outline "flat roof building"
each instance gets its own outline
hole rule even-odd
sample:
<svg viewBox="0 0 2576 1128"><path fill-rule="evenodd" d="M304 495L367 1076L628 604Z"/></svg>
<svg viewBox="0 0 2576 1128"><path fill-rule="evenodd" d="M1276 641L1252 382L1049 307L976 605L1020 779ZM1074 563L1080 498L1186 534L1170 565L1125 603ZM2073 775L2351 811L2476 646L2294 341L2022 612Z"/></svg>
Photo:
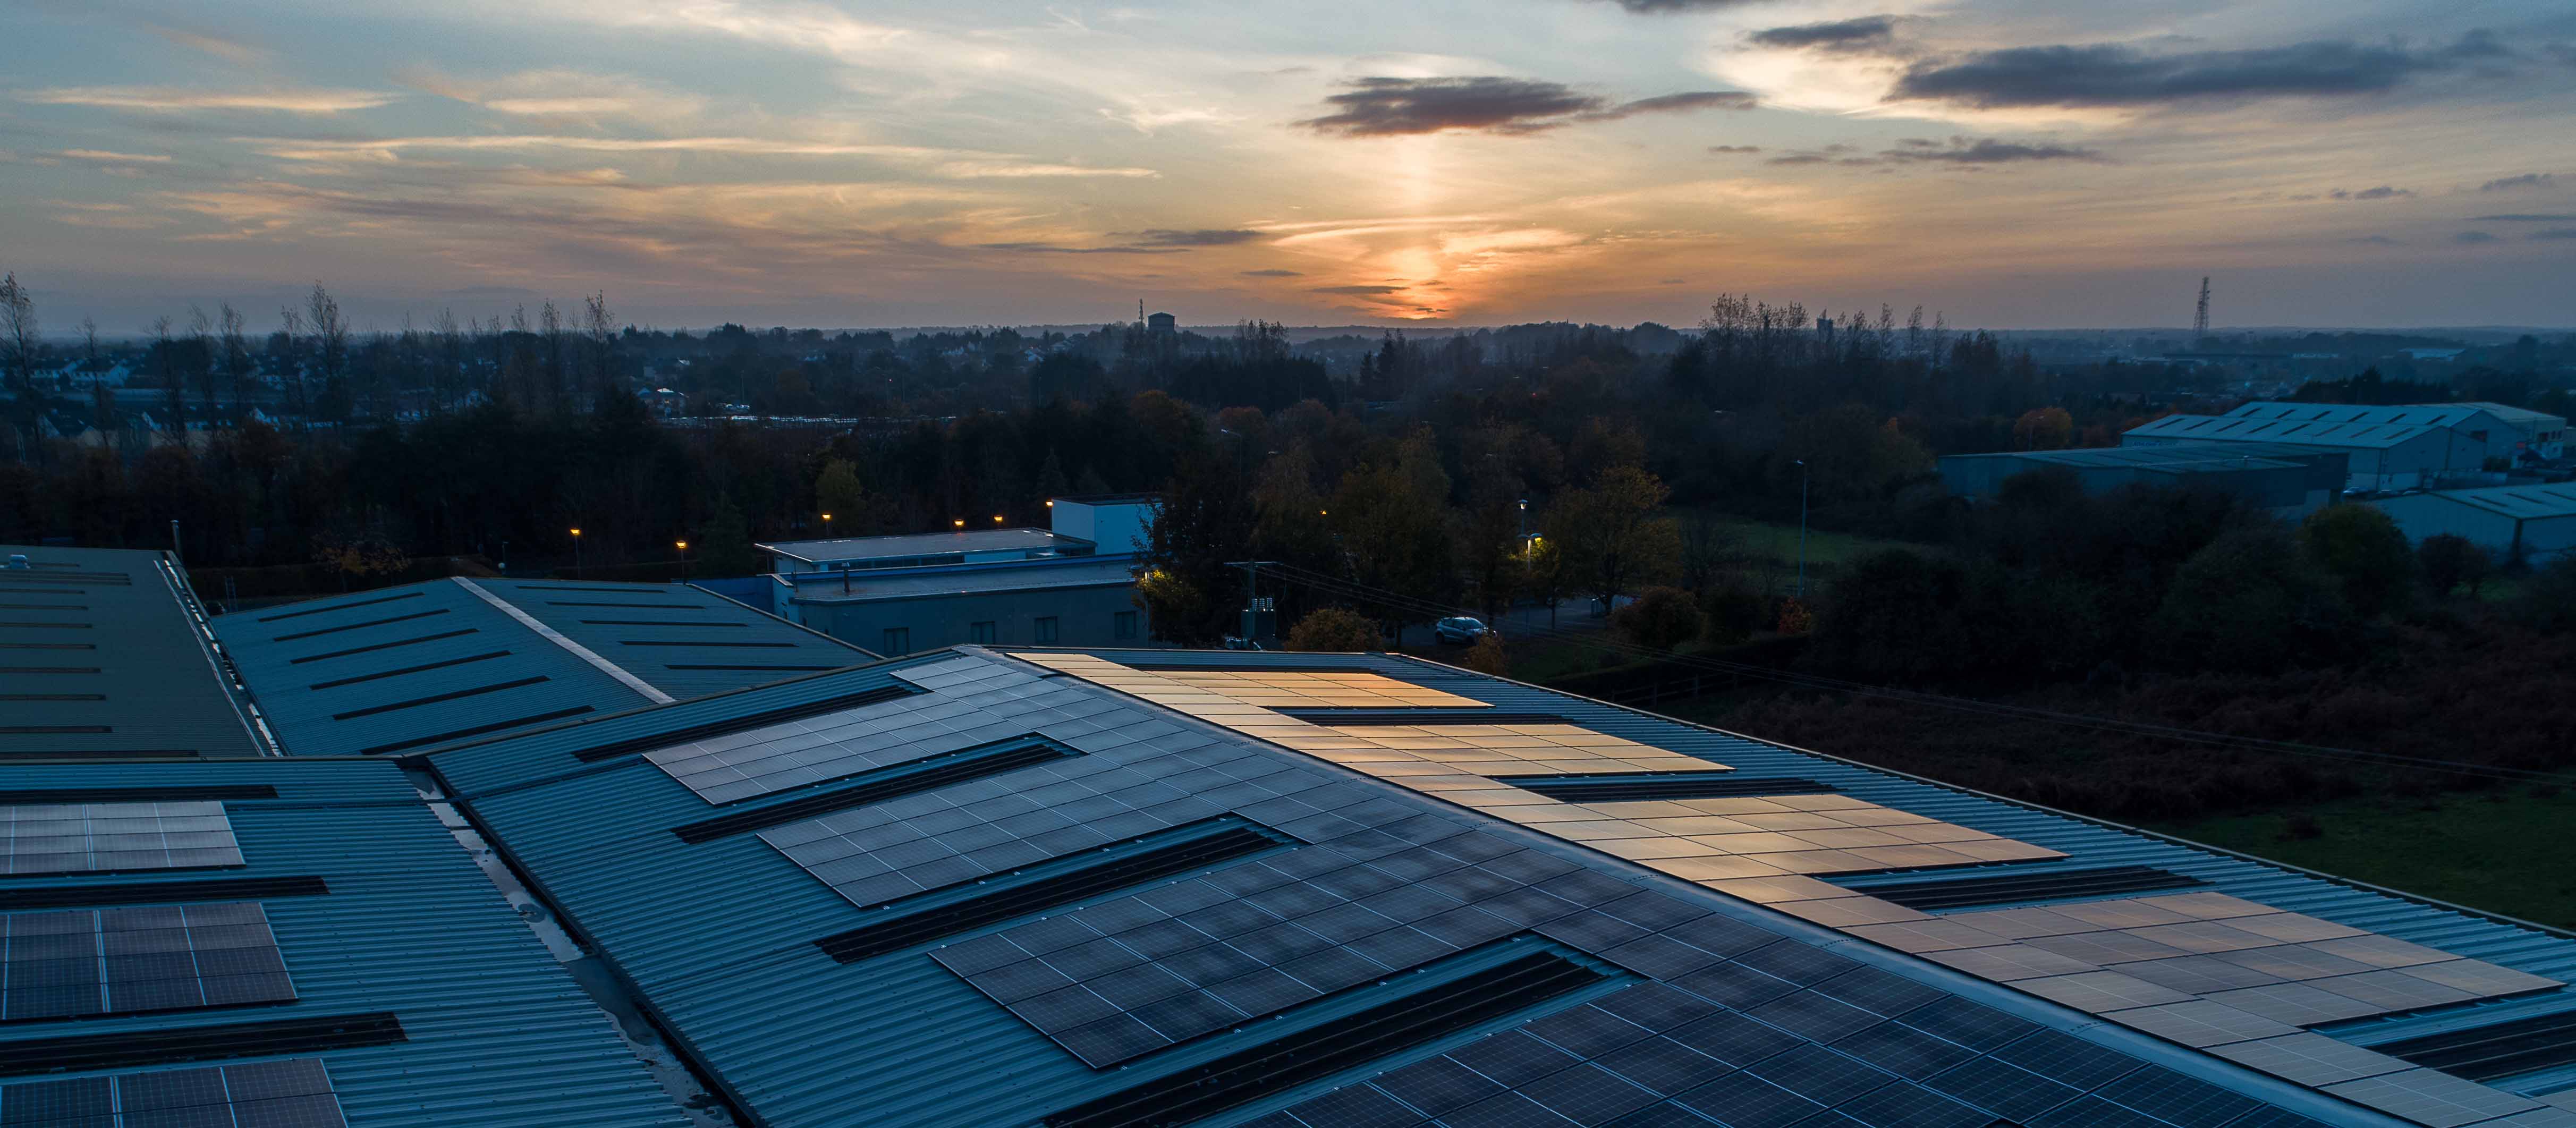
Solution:
<svg viewBox="0 0 2576 1128"><path fill-rule="evenodd" d="M2193 443L2253 443L2293 446L2344 452L2348 457L2347 489L2374 491L2419 488L2434 484L2445 474L2479 471L2487 455L2483 443L2438 425L2274 419L2243 416L2168 415L2133 428L2122 435L2123 448Z"/></svg>
<svg viewBox="0 0 2576 1128"><path fill-rule="evenodd" d="M268 754L210 643L203 614L176 563L164 552L0 545L0 684L8 687L0 730L0 758L238 757Z"/></svg>
<svg viewBox="0 0 2576 1128"><path fill-rule="evenodd" d="M2533 563L2543 563L2576 550L2576 482L2544 485L2515 485L2422 493L2373 500L2373 504L2388 514L2413 542L2444 534L2463 536L2500 560L2518 557Z"/></svg>
<svg viewBox="0 0 2576 1128"><path fill-rule="evenodd" d="M2292 520L2329 503L2342 490L2349 475L2347 454L2337 451L2273 444L2235 443L2182 443L2171 445L2014 452L1945 456L1938 463L1945 485L1954 494L1982 501L1994 498L2008 478L2036 469L2061 468L2074 474L2088 493L2103 493L2127 485L2174 486L2195 485L2229 492Z"/></svg>

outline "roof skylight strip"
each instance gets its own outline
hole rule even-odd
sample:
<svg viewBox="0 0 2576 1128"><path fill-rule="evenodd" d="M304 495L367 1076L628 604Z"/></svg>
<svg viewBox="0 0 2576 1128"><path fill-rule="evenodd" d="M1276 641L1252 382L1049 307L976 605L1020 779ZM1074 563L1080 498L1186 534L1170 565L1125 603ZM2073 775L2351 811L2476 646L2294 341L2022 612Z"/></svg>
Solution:
<svg viewBox="0 0 2576 1128"><path fill-rule="evenodd" d="M365 717L547 682L552 679L546 675L536 675L482 686L463 689L333 714L332 720L347 720Z"/></svg>
<svg viewBox="0 0 2576 1128"><path fill-rule="evenodd" d="M915 761L873 773L846 786L748 810L737 811L673 828L673 833L683 841L694 844L799 821L840 810L854 808L1081 754L1077 750L1037 737L1027 737Z"/></svg>
<svg viewBox="0 0 2576 1128"><path fill-rule="evenodd" d="M1555 952L1539 951L1133 1086L1045 1116L1047 1128L1141 1128L1190 1122L1348 1070L1500 1016L1519 1012L1608 978Z"/></svg>
<svg viewBox="0 0 2576 1128"><path fill-rule="evenodd" d="M1163 831L1136 841L1161 840L1152 847L1134 851L1135 841L1097 848L1034 864L1014 877L986 881L1001 887L960 900L941 900L932 907L907 911L906 904L940 897L941 889L882 905L885 916L866 925L816 940L815 945L838 962L851 963L1040 911L1213 866L1288 845L1291 840L1238 816L1222 816ZM1099 859L1067 869L1049 863L1088 857Z"/></svg>
<svg viewBox="0 0 2576 1128"><path fill-rule="evenodd" d="M2485 1082L2540 1070L2576 1065L2576 1012L2562 1011L2477 1028L2433 1034L2371 1047L2375 1051L2474 1081Z"/></svg>
<svg viewBox="0 0 2576 1128"><path fill-rule="evenodd" d="M574 757L586 763L631 754L691 743L697 740L896 700L924 692L916 687L900 682L881 687L822 700L632 737L575 751Z"/></svg>
<svg viewBox="0 0 2576 1128"><path fill-rule="evenodd" d="M233 901L328 895L330 891L324 879L315 875L259 878L226 878L180 881L137 882L82 886L60 886L0 890L0 911L13 911L184 903L203 901Z"/></svg>
<svg viewBox="0 0 2576 1128"><path fill-rule="evenodd" d="M490 723L452 731L378 745L359 749L361 754L379 754L404 751L580 715L594 711L594 706L582 705L575 707Z"/></svg>
<svg viewBox="0 0 2576 1128"><path fill-rule="evenodd" d="M400 594L306 609L259 617L255 621L264 623L367 606L383 604L421 596L421 592L416 590Z"/></svg>
<svg viewBox="0 0 2576 1128"><path fill-rule="evenodd" d="M311 684L308 689L317 690L337 687L460 665L507 656L513 652L505 650L489 652L373 673L328 680Z"/></svg>
<svg viewBox="0 0 2576 1128"><path fill-rule="evenodd" d="M442 615L450 612L446 607L431 610L275 636L271 641L280 642L296 640Z"/></svg>
<svg viewBox="0 0 2576 1128"><path fill-rule="evenodd" d="M295 658L290 660L289 664L300 664L417 644L477 633L480 628L465 628L458 630L438 633Z"/></svg>
<svg viewBox="0 0 2576 1128"><path fill-rule="evenodd" d="M301 1054L403 1043L408 1038L397 1016L389 1011L346 1015L321 1015L254 1022L205 1025L0 1042L0 1076L29 1076L56 1072L138 1068L241 1057Z"/></svg>

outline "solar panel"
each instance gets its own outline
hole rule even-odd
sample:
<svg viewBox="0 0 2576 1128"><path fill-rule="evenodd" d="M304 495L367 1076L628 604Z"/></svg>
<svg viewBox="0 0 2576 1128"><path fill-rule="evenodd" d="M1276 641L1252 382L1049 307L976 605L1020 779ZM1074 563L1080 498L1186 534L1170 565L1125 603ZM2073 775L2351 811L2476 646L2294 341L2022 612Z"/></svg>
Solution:
<svg viewBox="0 0 2576 1128"><path fill-rule="evenodd" d="M134 882L85 886L53 886L0 890L0 911L77 908L327 895L330 891L323 878L311 876L261 878L233 878L184 881Z"/></svg>
<svg viewBox="0 0 2576 1128"><path fill-rule="evenodd" d="M5 842L7 874L14 876L47 874L236 866L244 864L221 801L180 801L172 802L0 805L0 842Z"/></svg>
<svg viewBox="0 0 2576 1128"><path fill-rule="evenodd" d="M836 811L878 803L922 791L931 790L1080 754L1071 748L1050 740L1033 738L1004 742L994 747L964 750L903 765L893 770L853 779L851 785L675 827L672 832L685 842L698 843L748 831L780 826ZM796 849L781 847L792 858L798 857Z"/></svg>
<svg viewBox="0 0 2576 1128"><path fill-rule="evenodd" d="M703 740L853 710L914 695L920 691L908 685L895 684L823 700L769 710L745 716L720 719L678 729L667 729L641 736L583 748L574 753L575 758L588 763L633 753L675 748ZM669 772L675 757L670 761L656 759ZM684 784L690 781L674 771Z"/></svg>
<svg viewBox="0 0 2576 1128"><path fill-rule="evenodd" d="M2487 1081L2576 1063L2576 1012L2561 1012L2429 1035L2373 1046L2378 1052L2476 1081Z"/></svg>
<svg viewBox="0 0 2576 1128"><path fill-rule="evenodd" d="M0 1124L33 1128L272 1128L343 1128L345 1123L325 1065L318 1059L291 1060L65 1080L16 1083L0 1087Z"/></svg>
<svg viewBox="0 0 2576 1128"><path fill-rule="evenodd" d="M287 1002L296 995L261 906L256 901L16 914L0 917L0 939L6 943L5 977L0 977L0 1023Z"/></svg>
<svg viewBox="0 0 2576 1128"><path fill-rule="evenodd" d="M1045 1116L1048 1128L1125 1128L1190 1122L1304 1084L1501 1015L1526 1010L1601 980L1601 974L1550 951L1536 952L1389 997L1358 1011L1297 1030L1195 1066L1181 1069Z"/></svg>

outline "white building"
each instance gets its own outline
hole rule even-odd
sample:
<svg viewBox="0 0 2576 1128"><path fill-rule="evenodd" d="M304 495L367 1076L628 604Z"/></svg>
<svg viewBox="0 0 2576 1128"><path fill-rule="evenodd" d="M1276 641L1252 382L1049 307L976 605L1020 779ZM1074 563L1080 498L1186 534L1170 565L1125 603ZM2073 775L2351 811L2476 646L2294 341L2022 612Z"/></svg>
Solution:
<svg viewBox="0 0 2576 1128"><path fill-rule="evenodd" d="M2539 458L2552 459L2562 454L2566 419L2533 411L2485 402L2400 405L2348 405L2256 400L2230 411L2227 417L2298 422L2347 423L2440 427L2452 431L2465 450L2478 450L2480 462L2491 457L2514 459L2529 451Z"/></svg>
<svg viewBox="0 0 2576 1128"><path fill-rule="evenodd" d="M2347 489L2377 491L2422 488L2436 483L2444 474L2479 471L2485 457L2482 448L2439 426L2283 420L2233 416L2175 415L2153 420L2123 434L2122 447L2134 447L2216 442L2275 444L2342 452L2348 456Z"/></svg>

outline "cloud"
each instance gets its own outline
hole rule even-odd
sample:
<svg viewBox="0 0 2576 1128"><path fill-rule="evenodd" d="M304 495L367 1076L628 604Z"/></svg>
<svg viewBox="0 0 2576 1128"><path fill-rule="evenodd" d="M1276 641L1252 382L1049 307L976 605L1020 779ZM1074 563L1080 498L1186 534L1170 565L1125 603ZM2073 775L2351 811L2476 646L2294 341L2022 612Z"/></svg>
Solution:
<svg viewBox="0 0 2576 1128"><path fill-rule="evenodd" d="M1241 276L1249 277L1274 278L1303 277L1302 273L1297 271L1282 269L1273 268L1269 269L1248 270L1240 272Z"/></svg>
<svg viewBox="0 0 2576 1128"><path fill-rule="evenodd" d="M2338 200L2366 201L2415 196L2414 190L2396 188L2387 184L2357 191L2338 189L2330 193L2331 198Z"/></svg>
<svg viewBox="0 0 2576 1128"><path fill-rule="evenodd" d="M269 55L265 50L207 31L164 24L145 24L146 30L174 44L203 52L243 67L265 62Z"/></svg>
<svg viewBox="0 0 2576 1128"><path fill-rule="evenodd" d="M64 158L102 164L132 164L143 163L158 164L171 162L172 158L168 155L130 154L102 150L84 149L69 149L57 154Z"/></svg>
<svg viewBox="0 0 2576 1128"><path fill-rule="evenodd" d="M1336 286L1310 288L1309 292L1323 294L1354 296L1382 296L1406 292L1406 287L1390 285L1344 285Z"/></svg>
<svg viewBox="0 0 2576 1128"><path fill-rule="evenodd" d="M1155 247L1200 247L1233 245L1262 238L1263 232L1243 229L1147 229L1124 235L1137 245Z"/></svg>
<svg viewBox="0 0 2576 1128"><path fill-rule="evenodd" d="M2494 242L2498 237L2485 231L2469 230L2456 233L2450 238L2453 242L2463 244L2480 244Z"/></svg>
<svg viewBox="0 0 2576 1128"><path fill-rule="evenodd" d="M2551 228L2532 233L2528 238L2534 240L2576 240L2576 228Z"/></svg>
<svg viewBox="0 0 2576 1128"><path fill-rule="evenodd" d="M1687 12L1708 11L1738 6L1747 3L1752 0L1613 0L1622 8L1632 13L1651 15L1663 15Z"/></svg>
<svg viewBox="0 0 2576 1128"><path fill-rule="evenodd" d="M1152 178L1161 174L1148 168L1032 163L1010 154L927 147L727 136L702 136L667 138L630 138L572 135L498 134L490 135L397 137L366 140L318 140L246 137L234 139L267 156L295 161L391 163L405 150L514 151L555 149L588 152L692 152L750 156L799 157L865 157L926 166L935 174L956 179L1072 177Z"/></svg>
<svg viewBox="0 0 2576 1128"><path fill-rule="evenodd" d="M1744 154L1757 153L1762 151L1761 147L1745 145L1715 145L1707 147L1707 151L1713 154Z"/></svg>
<svg viewBox="0 0 2576 1128"><path fill-rule="evenodd" d="M2399 241L2386 235L2372 235L2352 238L2346 241L2353 243L2386 246L2392 246L2399 245Z"/></svg>
<svg viewBox="0 0 2576 1128"><path fill-rule="evenodd" d="M155 112L179 112L210 109L325 114L379 107L396 100L396 95L360 90L219 91L150 87L100 86L51 88L20 92L19 99L37 104L86 106Z"/></svg>
<svg viewBox="0 0 2576 1128"><path fill-rule="evenodd" d="M2470 219L2475 222L2576 222L2576 214L2542 213L2508 213L2475 216Z"/></svg>
<svg viewBox="0 0 2576 1128"><path fill-rule="evenodd" d="M413 88L513 116L579 118L619 116L650 120L667 128L681 120L696 116L704 107L704 98L661 90L629 78L560 69L530 71L492 79L459 78L425 68L411 68L397 73L397 80Z"/></svg>
<svg viewBox="0 0 2576 1128"><path fill-rule="evenodd" d="M1812 50L1829 53L1857 54L1884 51L1893 41L1895 17L1880 15L1835 21L1776 27L1751 32L1745 37L1747 42L1760 46L1796 50Z"/></svg>
<svg viewBox="0 0 2576 1128"><path fill-rule="evenodd" d="M1938 162L1973 165L2059 160L2106 163L2109 159L2096 150L2055 144L2028 144L1954 135L1945 143L1929 139L1901 139L1896 148L1883 151L1881 157L1898 162Z"/></svg>
<svg viewBox="0 0 2576 1128"><path fill-rule="evenodd" d="M2519 175L2489 180L2479 186L2479 191L2488 192L2550 187L2554 181L2554 174L2538 173Z"/></svg>
<svg viewBox="0 0 2576 1128"><path fill-rule="evenodd" d="M1946 102L1980 108L2049 106L2110 107L2293 96L2317 97L2374 94L2393 89L2414 74L2447 66L2447 59L2394 46L2363 46L2341 41L2313 41L2284 47L2152 55L2131 46L2113 44L2018 47L1921 62L1907 69L1890 93L1895 98Z"/></svg>
<svg viewBox="0 0 2576 1128"><path fill-rule="evenodd" d="M1187 248L1164 248L1129 245L1115 245L1091 247L1078 247L1040 242L991 242L974 245L981 249L1017 252L1087 255L1107 254L1112 255L1161 255L1186 253Z"/></svg>
<svg viewBox="0 0 2576 1128"><path fill-rule="evenodd" d="M1683 92L1620 103L1555 82L1494 76L1437 78L1363 77L1350 82L1346 91L1328 96L1324 102L1336 112L1297 123L1321 133L1352 137L1418 135L1461 129L1523 136L1577 122L1615 120L1639 114L1717 108L1748 109L1756 103L1752 95L1730 91Z"/></svg>

